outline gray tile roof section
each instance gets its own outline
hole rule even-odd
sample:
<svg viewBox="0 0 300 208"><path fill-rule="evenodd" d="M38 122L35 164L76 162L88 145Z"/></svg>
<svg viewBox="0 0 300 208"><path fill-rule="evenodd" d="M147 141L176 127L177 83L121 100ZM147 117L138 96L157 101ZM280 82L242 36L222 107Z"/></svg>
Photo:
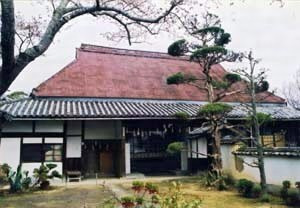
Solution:
<svg viewBox="0 0 300 208"><path fill-rule="evenodd" d="M87 119L110 119L159 118L174 118L174 114L179 111L188 113L190 116L195 117L199 109L205 103L201 102L185 101L150 100L128 99L111 99L89 98L84 99L80 98L29 98L10 102L2 103L0 107L0 111L7 117L11 119L74 119L78 118ZM275 119L291 119L300 120L300 112L281 104L263 104L258 107L258 112L268 113ZM235 108L229 113L228 117L233 119L236 118L243 118L247 116L247 111L245 107L235 103L231 103Z"/></svg>

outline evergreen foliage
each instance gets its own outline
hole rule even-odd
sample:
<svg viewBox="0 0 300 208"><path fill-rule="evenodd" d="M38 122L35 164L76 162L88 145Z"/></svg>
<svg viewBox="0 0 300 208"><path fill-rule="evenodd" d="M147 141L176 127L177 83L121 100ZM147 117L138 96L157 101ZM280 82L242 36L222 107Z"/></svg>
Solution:
<svg viewBox="0 0 300 208"><path fill-rule="evenodd" d="M188 50L188 48L187 43L185 39L181 39L181 40L176 41L169 46L168 49L168 54L174 56L183 56Z"/></svg>
<svg viewBox="0 0 300 208"><path fill-rule="evenodd" d="M267 81L263 80L257 83L255 83L255 92L258 93L267 91L269 88L269 83Z"/></svg>
<svg viewBox="0 0 300 208"><path fill-rule="evenodd" d="M39 168L35 168L33 172L36 179L36 181L35 185L39 185L41 189L46 189L50 186L50 182L49 179L57 178L61 178L62 176L57 172L59 171L54 170L52 170L58 166L55 164L45 164L47 165L42 164Z"/></svg>
<svg viewBox="0 0 300 208"><path fill-rule="evenodd" d="M179 73L176 73L172 75L167 78L167 84L171 85L172 84L181 84L194 82L198 79L193 75L189 74L185 74L181 72L177 72Z"/></svg>
<svg viewBox="0 0 300 208"><path fill-rule="evenodd" d="M232 106L229 105L225 103L210 103L205 105L199 110L198 114L201 116L206 116L219 115L228 113L232 110Z"/></svg>
<svg viewBox="0 0 300 208"><path fill-rule="evenodd" d="M167 148L167 152L170 154L175 155L173 154L178 154L182 151L183 147L183 143L181 142L173 142L169 144Z"/></svg>
<svg viewBox="0 0 300 208"><path fill-rule="evenodd" d="M228 51L222 46L212 46L208 47L201 47L192 52L191 57L190 55L190 60L195 61L203 59L207 59L209 57L214 57L215 55L215 59L212 58L212 61L217 61L219 57L227 55Z"/></svg>
<svg viewBox="0 0 300 208"><path fill-rule="evenodd" d="M240 75L233 73L227 73L224 77L224 79L230 83L234 83L242 80L240 76Z"/></svg>
<svg viewBox="0 0 300 208"><path fill-rule="evenodd" d="M267 114L259 112L255 114L257 115L255 116L257 120L259 125L260 126L269 122L273 119L272 118L270 114ZM250 124L252 124L252 122L254 118L253 118L254 116L249 116L247 119Z"/></svg>
<svg viewBox="0 0 300 208"><path fill-rule="evenodd" d="M174 116L178 119L181 120L185 120L185 121L189 119L190 117L190 115L188 113L184 112L176 112Z"/></svg>
<svg viewBox="0 0 300 208"><path fill-rule="evenodd" d="M251 197L252 195L252 190L254 186L254 183L252 181L245 179L241 179L237 182L237 186L238 192L242 194L242 196L247 197Z"/></svg>

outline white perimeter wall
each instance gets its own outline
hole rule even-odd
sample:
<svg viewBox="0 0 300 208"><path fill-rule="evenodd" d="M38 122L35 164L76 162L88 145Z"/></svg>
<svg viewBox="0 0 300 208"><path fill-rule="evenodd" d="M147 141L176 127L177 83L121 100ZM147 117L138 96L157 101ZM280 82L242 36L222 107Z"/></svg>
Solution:
<svg viewBox="0 0 300 208"><path fill-rule="evenodd" d="M1 138L0 149L0 164L6 163L14 169L12 170L16 170L20 162L20 151L21 139L19 138Z"/></svg>
<svg viewBox="0 0 300 208"><path fill-rule="evenodd" d="M281 185L283 180L289 180L293 183L300 180L300 158L287 157L279 156L270 156L265 158L265 168L267 183L272 184L276 184ZM231 153L234 149L233 145L222 145L222 153L223 169L229 171L238 178L247 178L259 182L260 178L258 168L251 167L245 164L243 165L243 169L240 173L236 168L235 156ZM238 156L245 160L245 162L251 163L257 159L251 156Z"/></svg>

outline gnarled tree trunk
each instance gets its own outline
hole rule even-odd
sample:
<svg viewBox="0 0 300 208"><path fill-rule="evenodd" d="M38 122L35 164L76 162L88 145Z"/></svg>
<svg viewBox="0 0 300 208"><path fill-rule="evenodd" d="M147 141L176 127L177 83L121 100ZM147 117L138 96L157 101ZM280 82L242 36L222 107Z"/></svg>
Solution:
<svg viewBox="0 0 300 208"><path fill-rule="evenodd" d="M212 122L213 131L211 135L208 139L208 153L209 167L209 171L215 175L216 177L220 177L222 174L222 167L221 148L221 144L220 140L221 140L220 132L215 122Z"/></svg>

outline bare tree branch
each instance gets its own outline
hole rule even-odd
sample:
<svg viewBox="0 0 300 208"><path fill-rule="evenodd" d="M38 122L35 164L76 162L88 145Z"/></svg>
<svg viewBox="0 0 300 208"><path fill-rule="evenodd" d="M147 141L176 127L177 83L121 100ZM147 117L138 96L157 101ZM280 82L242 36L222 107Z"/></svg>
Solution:
<svg viewBox="0 0 300 208"><path fill-rule="evenodd" d="M128 1L116 1L106 0L108 1L95 0L95 4L92 6L85 4L81 4L72 0L61 0L59 5L55 6L53 0L51 3L54 11L45 31L38 43L22 51L22 47L25 45L24 38L21 39L20 53L15 58L14 49L15 43L14 34L15 29L14 16L14 9L13 0L1 0L2 16L1 44L3 52L2 57L3 63L0 76L1 85L0 90L0 94L4 93L19 74L27 65L45 52L51 44L59 30L67 23L73 19L86 14L92 14L96 16L105 16L115 21L123 27L127 35L128 42L131 44L131 35L129 25L136 25L145 29L152 34L156 34L151 29L150 25L165 22L167 16L171 14L176 7L182 4L184 0L172 0L169 8L155 17L148 17L145 15L141 15L143 11L139 9L140 4ZM25 38L27 43L35 44L31 36ZM109 6L108 3L114 3L116 2L120 5ZM73 4L72 7L68 5Z"/></svg>

